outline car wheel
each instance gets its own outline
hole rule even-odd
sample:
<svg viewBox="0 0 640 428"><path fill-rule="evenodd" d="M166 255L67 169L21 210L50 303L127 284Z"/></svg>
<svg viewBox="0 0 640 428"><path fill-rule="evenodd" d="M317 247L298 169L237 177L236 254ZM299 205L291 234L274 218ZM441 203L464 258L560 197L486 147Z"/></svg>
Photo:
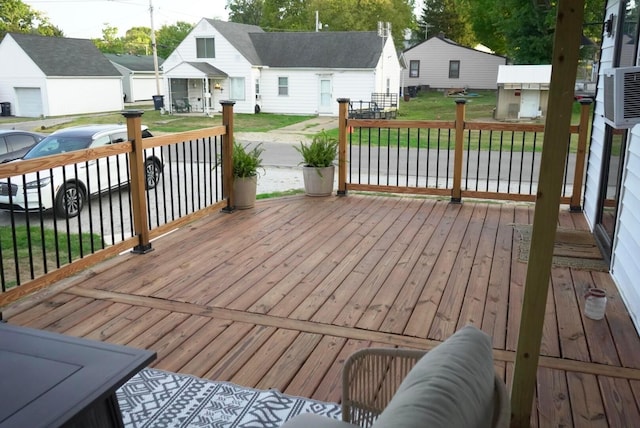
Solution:
<svg viewBox="0 0 640 428"><path fill-rule="evenodd" d="M67 183L57 192L55 203L55 210L57 215L67 218L78 216L84 205L85 201L85 195L82 189L76 183Z"/></svg>
<svg viewBox="0 0 640 428"><path fill-rule="evenodd" d="M147 190L152 189L156 187L160 179L161 172L162 172L158 162L152 159L148 159L145 163L145 181Z"/></svg>

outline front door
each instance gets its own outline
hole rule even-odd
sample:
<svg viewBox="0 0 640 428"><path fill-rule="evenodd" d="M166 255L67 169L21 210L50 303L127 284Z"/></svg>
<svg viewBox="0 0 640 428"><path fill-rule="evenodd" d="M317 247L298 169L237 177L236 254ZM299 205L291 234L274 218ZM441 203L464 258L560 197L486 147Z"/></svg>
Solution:
<svg viewBox="0 0 640 428"><path fill-rule="evenodd" d="M319 87L320 91L319 98L319 106L318 110L319 114L331 114L333 105L332 104L332 82L330 77L322 76L320 79L320 83Z"/></svg>

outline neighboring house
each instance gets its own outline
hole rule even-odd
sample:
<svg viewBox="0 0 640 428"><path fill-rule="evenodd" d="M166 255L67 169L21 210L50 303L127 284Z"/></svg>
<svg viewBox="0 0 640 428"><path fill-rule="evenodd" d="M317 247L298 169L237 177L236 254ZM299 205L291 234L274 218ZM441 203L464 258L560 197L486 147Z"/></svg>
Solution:
<svg viewBox="0 0 640 428"><path fill-rule="evenodd" d="M635 55L628 52L637 52L639 39L637 32L640 2L631 3L621 0L608 0L604 17L611 17L611 31L605 31L603 35L588 162L584 206L585 215L600 247L610 259L610 272L639 331L640 327L640 266L638 259L640 247L640 124L626 130L615 130L604 121L605 106L614 100L605 88L603 73L610 68L639 65ZM625 14L625 7L630 9Z"/></svg>
<svg viewBox="0 0 640 428"><path fill-rule="evenodd" d="M156 72L153 56L147 55L117 54L104 54L122 75L123 94L125 102L133 102L138 101L151 100L154 95L163 95L162 73L160 67L165 59L158 58L158 77L156 82ZM158 85L161 89L158 93Z"/></svg>
<svg viewBox="0 0 640 428"><path fill-rule="evenodd" d="M547 111L551 73L551 65L501 65L498 70L497 81L498 92L496 109L494 117L498 119L528 119L544 117Z"/></svg>
<svg viewBox="0 0 640 428"><path fill-rule="evenodd" d="M268 33L256 26L206 19L202 19L163 64L165 86L169 99L164 105L173 110L202 111L206 113L220 110L220 100L235 101L235 111L239 113L252 113L260 111L268 113L338 115L337 97L370 101L372 93L398 94L400 86L400 66L392 37L380 38L376 32L280 32Z"/></svg>
<svg viewBox="0 0 640 428"><path fill-rule="evenodd" d="M42 36L27 34L7 33L0 44L0 102L11 102L12 115L29 117L52 116L122 110L123 105L122 77L112 64L95 46L90 40Z"/></svg>
<svg viewBox="0 0 640 428"><path fill-rule="evenodd" d="M459 45L440 34L422 42L404 51L403 54L407 67L402 73L402 87L414 86L427 87L434 89L456 89L460 88L479 89L496 89L496 81L499 66L507 63L505 57Z"/></svg>

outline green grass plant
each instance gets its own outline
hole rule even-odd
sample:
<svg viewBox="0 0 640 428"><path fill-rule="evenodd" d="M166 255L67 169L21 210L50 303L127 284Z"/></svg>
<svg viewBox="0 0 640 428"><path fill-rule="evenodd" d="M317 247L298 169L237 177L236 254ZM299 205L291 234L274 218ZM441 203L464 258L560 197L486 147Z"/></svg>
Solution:
<svg viewBox="0 0 640 428"><path fill-rule="evenodd" d="M38 227L27 227L23 225L13 227L7 226L0 226L0 246L2 250L2 262L4 267L5 283L10 287L15 285L17 281L15 271L15 261L17 257L21 282L31 278L31 267L28 260L32 259L34 276L38 276L57 267L56 256L56 247L60 255L60 264L63 265L81 257L81 245L83 254L103 248L103 241L99 235L85 233L81 235L73 234L57 233L52 229L42 229ZM42 252L46 253L46 267L44 257Z"/></svg>

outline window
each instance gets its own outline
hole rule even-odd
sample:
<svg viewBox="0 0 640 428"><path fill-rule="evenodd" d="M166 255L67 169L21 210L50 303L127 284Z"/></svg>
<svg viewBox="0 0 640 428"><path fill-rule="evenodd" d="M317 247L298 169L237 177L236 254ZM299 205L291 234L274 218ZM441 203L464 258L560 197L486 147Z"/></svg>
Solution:
<svg viewBox="0 0 640 428"><path fill-rule="evenodd" d="M415 78L419 77L420 61L418 60L411 60L410 63L409 77L411 78Z"/></svg>
<svg viewBox="0 0 640 428"><path fill-rule="evenodd" d="M458 60L451 60L449 63L449 78L455 79L459 78L460 70L460 61Z"/></svg>
<svg viewBox="0 0 640 428"><path fill-rule="evenodd" d="M245 78L241 77L231 77L230 80L230 100L245 100Z"/></svg>
<svg viewBox="0 0 640 428"><path fill-rule="evenodd" d="M281 96L288 96L288 77L278 77L278 95Z"/></svg>
<svg viewBox="0 0 640 428"><path fill-rule="evenodd" d="M255 79L255 92L256 96L260 95L260 81L259 79Z"/></svg>
<svg viewBox="0 0 640 428"><path fill-rule="evenodd" d="M196 38L196 48L197 58L215 58L215 47L214 38Z"/></svg>

